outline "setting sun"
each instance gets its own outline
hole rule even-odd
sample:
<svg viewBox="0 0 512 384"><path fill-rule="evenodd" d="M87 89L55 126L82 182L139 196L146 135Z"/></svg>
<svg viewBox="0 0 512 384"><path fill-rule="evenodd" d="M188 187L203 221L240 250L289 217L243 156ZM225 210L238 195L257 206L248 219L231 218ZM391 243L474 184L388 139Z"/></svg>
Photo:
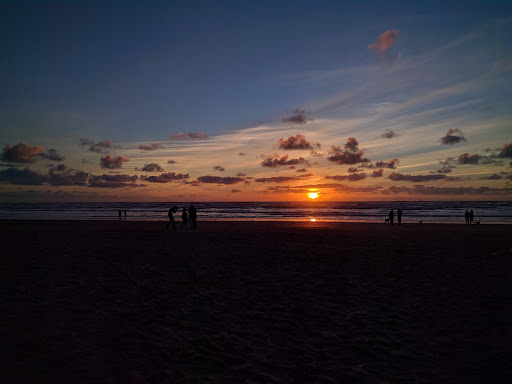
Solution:
<svg viewBox="0 0 512 384"><path fill-rule="evenodd" d="M308 193L309 198L312 199L316 199L318 197L318 193L314 192L310 192L312 193Z"/></svg>

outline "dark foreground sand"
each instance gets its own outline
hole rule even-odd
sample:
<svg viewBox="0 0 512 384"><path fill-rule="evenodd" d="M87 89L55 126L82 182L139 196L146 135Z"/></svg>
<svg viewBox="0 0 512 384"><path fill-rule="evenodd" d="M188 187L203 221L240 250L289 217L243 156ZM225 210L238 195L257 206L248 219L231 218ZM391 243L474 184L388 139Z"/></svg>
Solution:
<svg viewBox="0 0 512 384"><path fill-rule="evenodd" d="M511 382L512 372L512 225L415 225L292 223L201 223L198 231L163 232L164 222L129 222L0 221L2 247L1 268L1 383L421 383L488 383Z"/></svg>

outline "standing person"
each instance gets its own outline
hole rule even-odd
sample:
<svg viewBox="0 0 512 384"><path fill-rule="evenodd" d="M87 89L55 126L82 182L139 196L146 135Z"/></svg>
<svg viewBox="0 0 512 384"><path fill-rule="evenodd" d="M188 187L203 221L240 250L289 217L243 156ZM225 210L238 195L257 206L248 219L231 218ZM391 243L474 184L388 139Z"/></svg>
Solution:
<svg viewBox="0 0 512 384"><path fill-rule="evenodd" d="M474 225L474 215L473 210L470 210L469 215L469 224L473 223Z"/></svg>
<svg viewBox="0 0 512 384"><path fill-rule="evenodd" d="M124 210L124 217L126 221L127 215L127 210Z"/></svg>
<svg viewBox="0 0 512 384"><path fill-rule="evenodd" d="M196 222L197 216L196 209L192 203L189 208L189 215L191 222L191 224L193 229L196 229Z"/></svg>
<svg viewBox="0 0 512 384"><path fill-rule="evenodd" d="M120 219L121 221L121 210L118 210L119 221Z"/></svg>
<svg viewBox="0 0 512 384"><path fill-rule="evenodd" d="M188 219L186 210L187 209L183 208L182 215L181 214L182 219L182 223L181 228L187 228L187 219Z"/></svg>
<svg viewBox="0 0 512 384"><path fill-rule="evenodd" d="M403 214L403 213L400 209L400 207L397 211L398 225L402 224L401 223L401 218Z"/></svg>
<svg viewBox="0 0 512 384"><path fill-rule="evenodd" d="M168 213L169 221L166 226L166 229L167 231L169 226L172 222L173 228L174 229L176 229L175 221L173 216L174 215L172 214L177 212L177 206L173 206L173 207L169 209Z"/></svg>
<svg viewBox="0 0 512 384"><path fill-rule="evenodd" d="M469 212L470 211L466 210L465 215L465 223L468 224L470 223L469 218Z"/></svg>
<svg viewBox="0 0 512 384"><path fill-rule="evenodd" d="M394 215L394 211L391 209L389 213L389 221L391 225L393 225Z"/></svg>

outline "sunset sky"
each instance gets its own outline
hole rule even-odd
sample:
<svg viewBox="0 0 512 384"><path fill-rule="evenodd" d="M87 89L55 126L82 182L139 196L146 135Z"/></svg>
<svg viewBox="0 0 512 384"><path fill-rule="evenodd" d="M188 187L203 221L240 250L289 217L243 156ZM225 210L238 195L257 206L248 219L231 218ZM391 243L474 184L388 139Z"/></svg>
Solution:
<svg viewBox="0 0 512 384"><path fill-rule="evenodd" d="M168 1L122 2L70 1L4 1L0 3L0 201L308 201L308 192L318 192L318 200L512 200L512 2L504 1L403 1L275 1Z"/></svg>

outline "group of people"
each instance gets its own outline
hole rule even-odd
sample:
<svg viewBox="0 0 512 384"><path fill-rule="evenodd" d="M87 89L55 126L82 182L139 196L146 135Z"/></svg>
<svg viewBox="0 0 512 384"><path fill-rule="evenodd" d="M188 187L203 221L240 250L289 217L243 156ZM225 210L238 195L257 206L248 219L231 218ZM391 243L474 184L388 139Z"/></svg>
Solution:
<svg viewBox="0 0 512 384"><path fill-rule="evenodd" d="M389 217L388 220L391 225L395 224L394 223L394 218L395 214L392 208L389 213ZM401 218L403 214L403 213L399 208L396 213L399 226L401 223Z"/></svg>
<svg viewBox="0 0 512 384"><path fill-rule="evenodd" d="M183 208L181 218L182 216L182 223L181 228L192 229L196 229L196 224L197 214L196 209L192 203L188 210L188 214L186 208ZM177 212L178 208L176 205L169 209L168 213L169 221L166 226L167 231L172 222L173 229L177 229L176 228L175 220L173 214Z"/></svg>
<svg viewBox="0 0 512 384"><path fill-rule="evenodd" d="M473 210L467 211L466 209L465 216L465 223L468 224L475 224L474 219L474 215Z"/></svg>

